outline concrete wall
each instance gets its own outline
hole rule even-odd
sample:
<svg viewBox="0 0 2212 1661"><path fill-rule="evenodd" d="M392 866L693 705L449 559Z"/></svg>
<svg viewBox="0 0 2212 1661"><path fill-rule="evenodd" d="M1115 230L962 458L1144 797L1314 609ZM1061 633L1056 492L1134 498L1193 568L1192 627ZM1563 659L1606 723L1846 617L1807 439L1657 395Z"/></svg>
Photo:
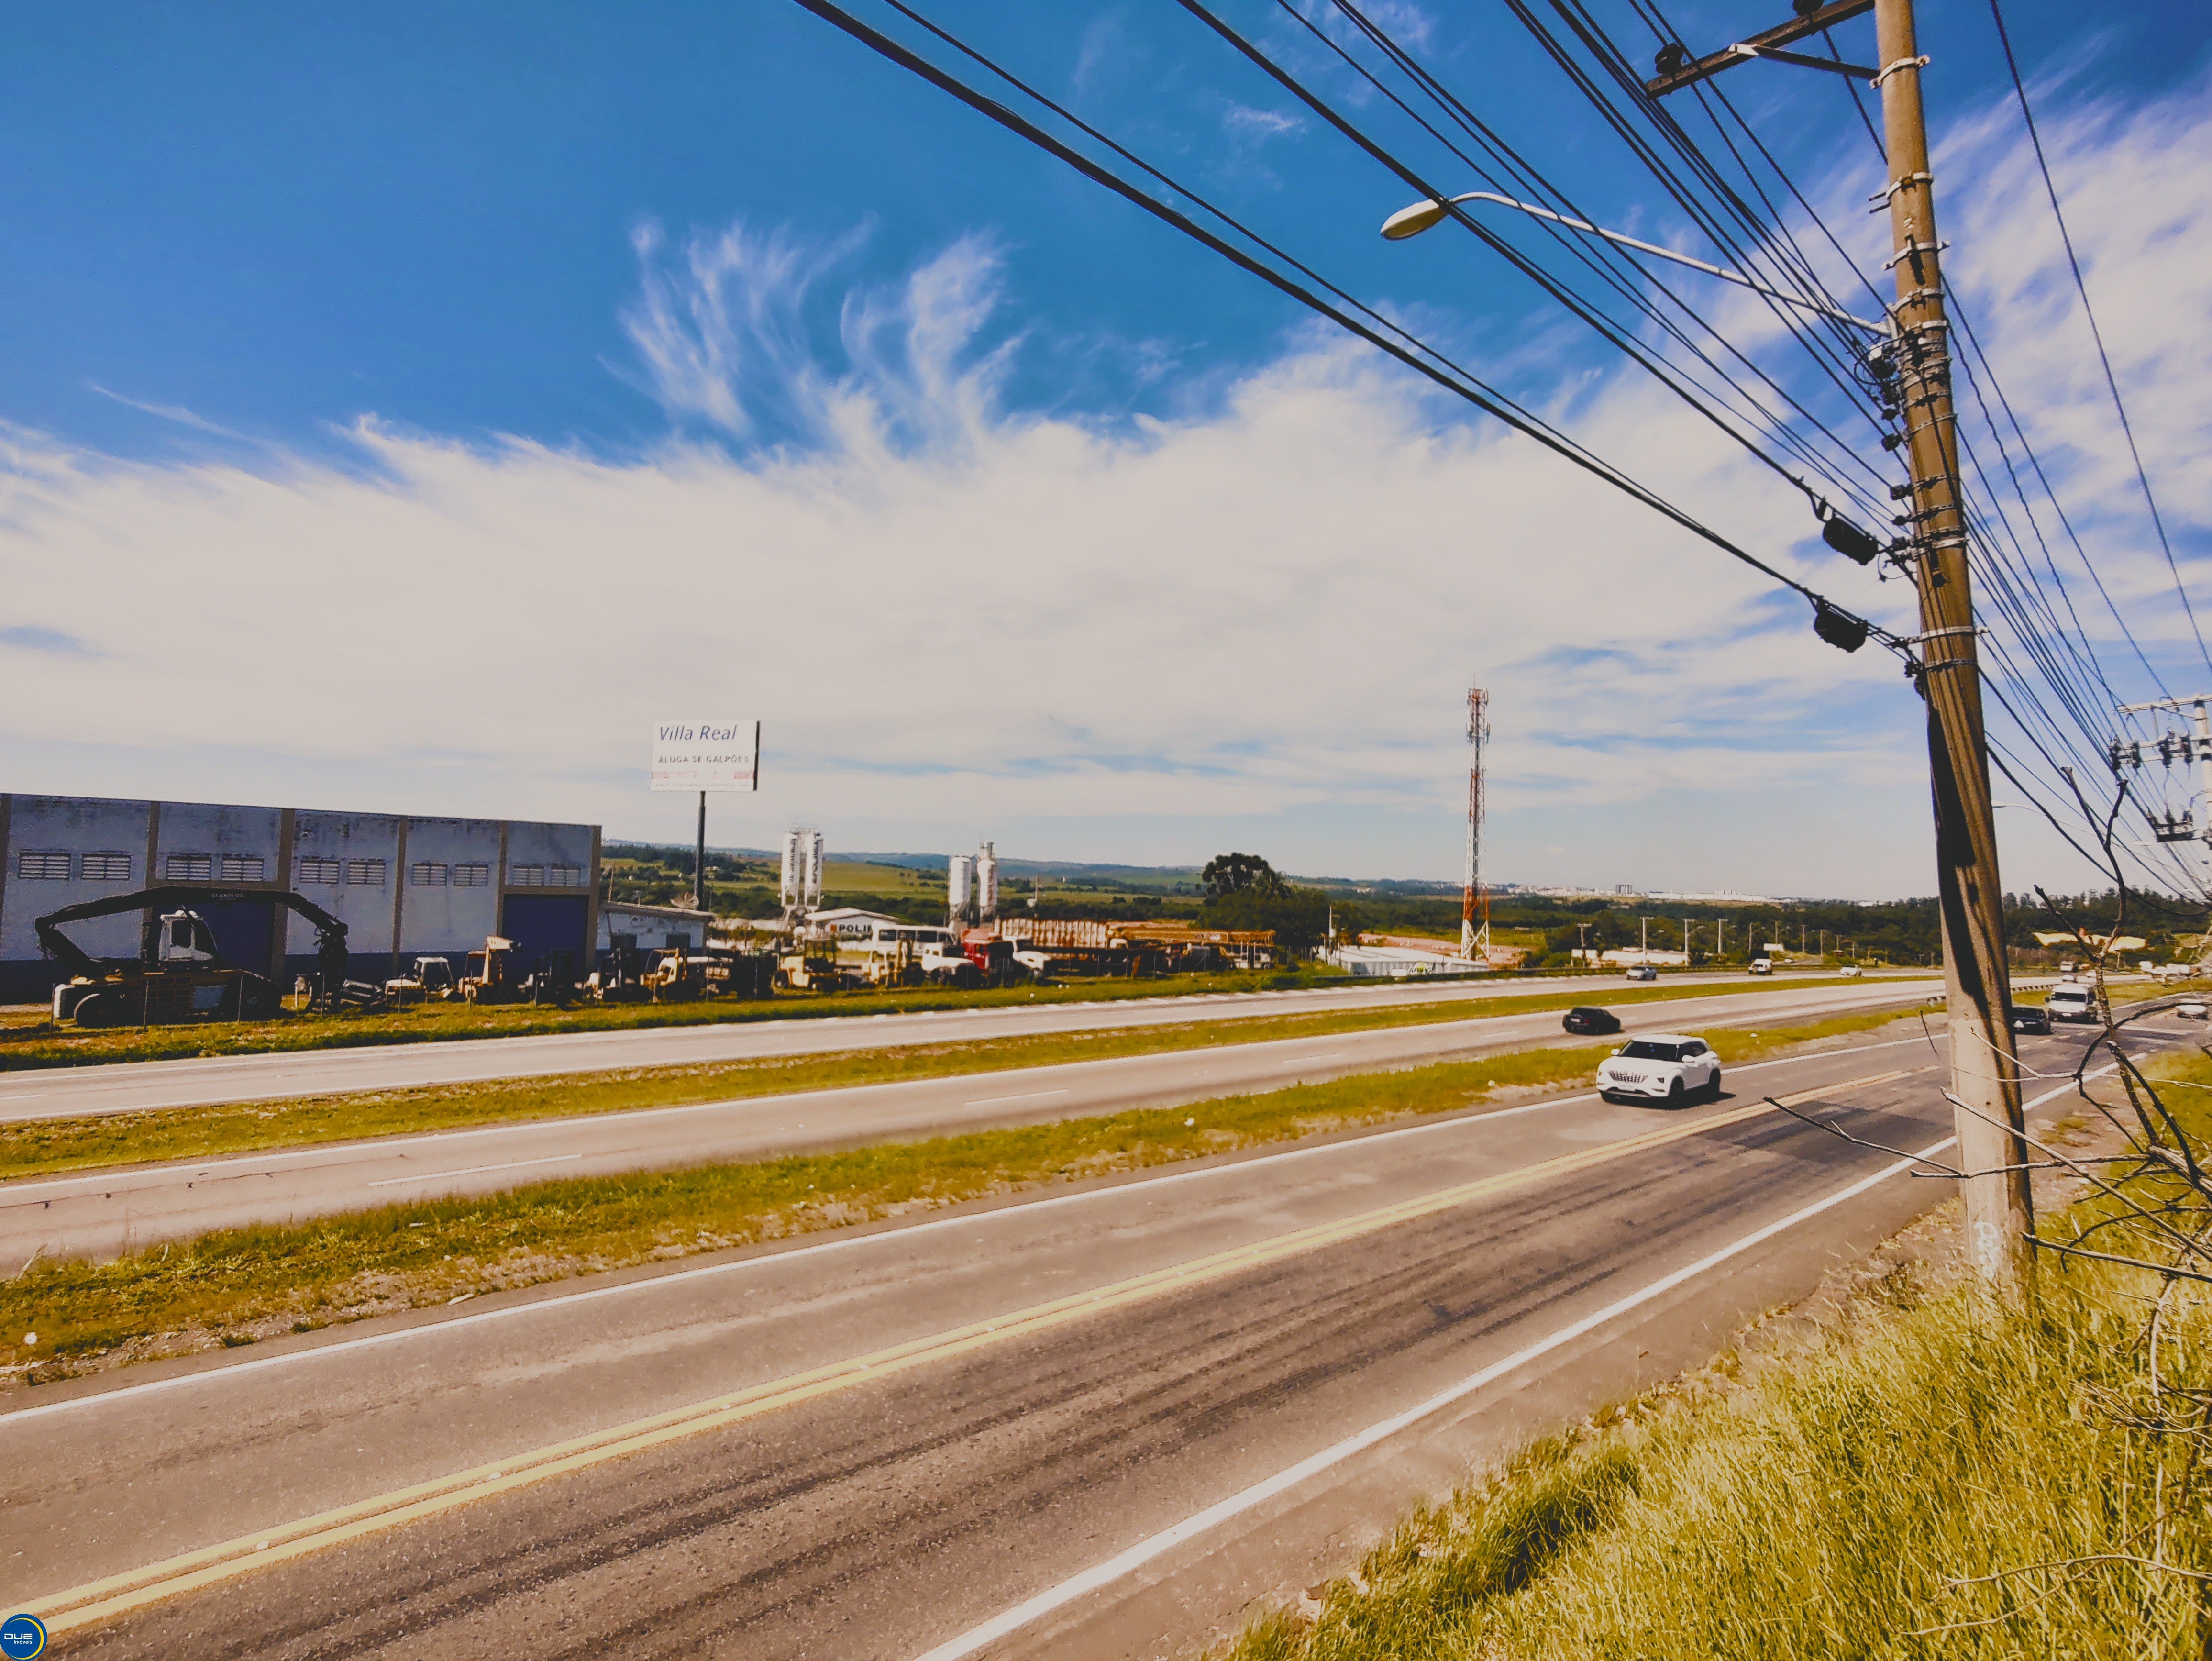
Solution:
<svg viewBox="0 0 2212 1661"><path fill-rule="evenodd" d="M70 904L146 885L152 804L138 801L14 796L7 798L6 860L0 870L0 963L37 961L41 956L33 926L36 917ZM139 949L143 920L136 915L94 920L71 931L71 937L94 956L131 955ZM56 854L68 855L68 879L43 879L18 877L19 859ZM86 881L81 875L87 854L120 853L128 862L122 878Z"/></svg>
<svg viewBox="0 0 2212 1661"><path fill-rule="evenodd" d="M457 957L497 931L506 893L579 895L594 921L599 838L598 826L114 800L0 794L0 1000L41 1000L58 975L39 952L34 919L76 902L174 881L202 884L249 895L295 891L347 923L355 977L378 981L420 953ZM96 957L133 957L141 946L142 916L128 914L70 927L70 936ZM273 916L271 946L293 973L314 967L315 928L306 921L280 910Z"/></svg>

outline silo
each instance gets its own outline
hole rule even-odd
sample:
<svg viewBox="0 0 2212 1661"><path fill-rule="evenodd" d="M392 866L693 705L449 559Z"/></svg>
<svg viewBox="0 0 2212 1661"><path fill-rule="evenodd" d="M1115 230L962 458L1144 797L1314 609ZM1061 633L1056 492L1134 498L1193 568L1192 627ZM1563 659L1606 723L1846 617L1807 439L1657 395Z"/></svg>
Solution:
<svg viewBox="0 0 2212 1661"><path fill-rule="evenodd" d="M995 920L999 904L999 870L994 843L986 842L976 859L976 888L980 921L986 926Z"/></svg>
<svg viewBox="0 0 2212 1661"><path fill-rule="evenodd" d="M966 918L974 886L975 863L971 856L955 855L949 858L947 897L949 916L957 922Z"/></svg>
<svg viewBox="0 0 2212 1661"><path fill-rule="evenodd" d="M782 843L780 892L780 903L787 911L801 904L805 874L800 830L793 830L787 832Z"/></svg>
<svg viewBox="0 0 2212 1661"><path fill-rule="evenodd" d="M805 832L805 904L811 909L818 909L822 903L823 890L824 842L823 833L817 830Z"/></svg>

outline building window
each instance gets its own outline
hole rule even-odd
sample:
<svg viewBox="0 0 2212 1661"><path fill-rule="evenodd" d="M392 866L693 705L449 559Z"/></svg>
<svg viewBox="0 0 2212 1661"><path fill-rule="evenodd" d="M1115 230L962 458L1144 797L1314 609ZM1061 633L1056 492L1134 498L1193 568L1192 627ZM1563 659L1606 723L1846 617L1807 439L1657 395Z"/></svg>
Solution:
<svg viewBox="0 0 2212 1661"><path fill-rule="evenodd" d="M15 874L19 879L68 881L70 874L71 857L68 850L21 850L17 855Z"/></svg>
<svg viewBox="0 0 2212 1661"><path fill-rule="evenodd" d="M543 865L529 864L509 867L508 881L509 886L542 886L546 885L546 869Z"/></svg>
<svg viewBox="0 0 2212 1661"><path fill-rule="evenodd" d="M212 879L214 872L213 855L195 853L171 853L165 856L163 871L165 881L205 882Z"/></svg>
<svg viewBox="0 0 2212 1661"><path fill-rule="evenodd" d="M446 863L418 861L410 867L410 884L415 886L448 886L449 869Z"/></svg>
<svg viewBox="0 0 2212 1661"><path fill-rule="evenodd" d="M348 885L383 886L386 881L386 861L379 858L349 860L346 861L345 881Z"/></svg>
<svg viewBox="0 0 2212 1661"><path fill-rule="evenodd" d="M82 861L81 877L86 881L126 882L131 879L133 863L132 856L128 853L118 851L103 851L84 855Z"/></svg>
<svg viewBox="0 0 2212 1661"><path fill-rule="evenodd" d="M574 887L582 885L582 873L580 867L570 866L549 866L546 869L546 881L548 885Z"/></svg>
<svg viewBox="0 0 2212 1661"><path fill-rule="evenodd" d="M295 861L295 881L301 885L337 885L341 881L343 863L336 858L322 856L304 856Z"/></svg>
<svg viewBox="0 0 2212 1661"><path fill-rule="evenodd" d="M452 867L452 885L459 887L489 885L489 864L478 862L457 864Z"/></svg>
<svg viewBox="0 0 2212 1661"><path fill-rule="evenodd" d="M224 855L220 859L220 878L225 881L261 882L264 879L265 864L264 857L258 855Z"/></svg>

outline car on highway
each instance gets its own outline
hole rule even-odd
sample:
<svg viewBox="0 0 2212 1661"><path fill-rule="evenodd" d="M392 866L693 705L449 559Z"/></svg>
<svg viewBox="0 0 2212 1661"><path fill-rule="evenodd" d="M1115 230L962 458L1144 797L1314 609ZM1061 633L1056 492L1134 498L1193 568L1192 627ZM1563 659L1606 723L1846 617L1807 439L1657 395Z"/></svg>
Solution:
<svg viewBox="0 0 2212 1661"><path fill-rule="evenodd" d="M1838 976L1844 977L1859 977L1862 974L1861 969L1856 965L1845 965L1838 970Z"/></svg>
<svg viewBox="0 0 2212 1661"><path fill-rule="evenodd" d="M2048 1013L2043 1007L2035 1006L2015 1006L2012 1016L2012 1030L2016 1033L2049 1035L2052 1030Z"/></svg>
<svg viewBox="0 0 2212 1661"><path fill-rule="evenodd" d="M1760 957L1753 960L1749 966L1749 972L1753 975L1771 975L1774 970L1771 958Z"/></svg>
<svg viewBox="0 0 2212 1661"><path fill-rule="evenodd" d="M1659 977L1656 968L1649 964L1640 964L1629 967L1625 973L1625 979L1631 982L1644 982L1656 981Z"/></svg>
<svg viewBox="0 0 2212 1661"><path fill-rule="evenodd" d="M1682 1104L1693 1091L1720 1096L1722 1072L1720 1057L1701 1039L1691 1035L1658 1034L1631 1040L1601 1063L1596 1076L1597 1092L1606 1100L1631 1098L1662 1101L1671 1106Z"/></svg>
<svg viewBox="0 0 2212 1661"><path fill-rule="evenodd" d="M1611 1034L1620 1031L1620 1021L1608 1011L1596 1007L1576 1007L1566 1013L1563 1019L1563 1029L1569 1033L1585 1034Z"/></svg>
<svg viewBox="0 0 2212 1661"><path fill-rule="evenodd" d="M2097 1021L2098 1016L2093 989L2088 984L2068 982L2053 987L2046 995L2045 1010L2052 1020L2087 1023Z"/></svg>

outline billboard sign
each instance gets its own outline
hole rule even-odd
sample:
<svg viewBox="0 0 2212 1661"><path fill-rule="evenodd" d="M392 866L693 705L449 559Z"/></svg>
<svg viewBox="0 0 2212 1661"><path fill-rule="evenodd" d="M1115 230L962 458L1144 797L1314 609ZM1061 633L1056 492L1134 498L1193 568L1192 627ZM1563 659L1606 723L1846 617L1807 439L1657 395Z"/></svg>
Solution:
<svg viewBox="0 0 2212 1661"><path fill-rule="evenodd" d="M760 723L755 721L717 720L674 720L655 722L653 731L649 787L655 791L750 791L757 789Z"/></svg>

